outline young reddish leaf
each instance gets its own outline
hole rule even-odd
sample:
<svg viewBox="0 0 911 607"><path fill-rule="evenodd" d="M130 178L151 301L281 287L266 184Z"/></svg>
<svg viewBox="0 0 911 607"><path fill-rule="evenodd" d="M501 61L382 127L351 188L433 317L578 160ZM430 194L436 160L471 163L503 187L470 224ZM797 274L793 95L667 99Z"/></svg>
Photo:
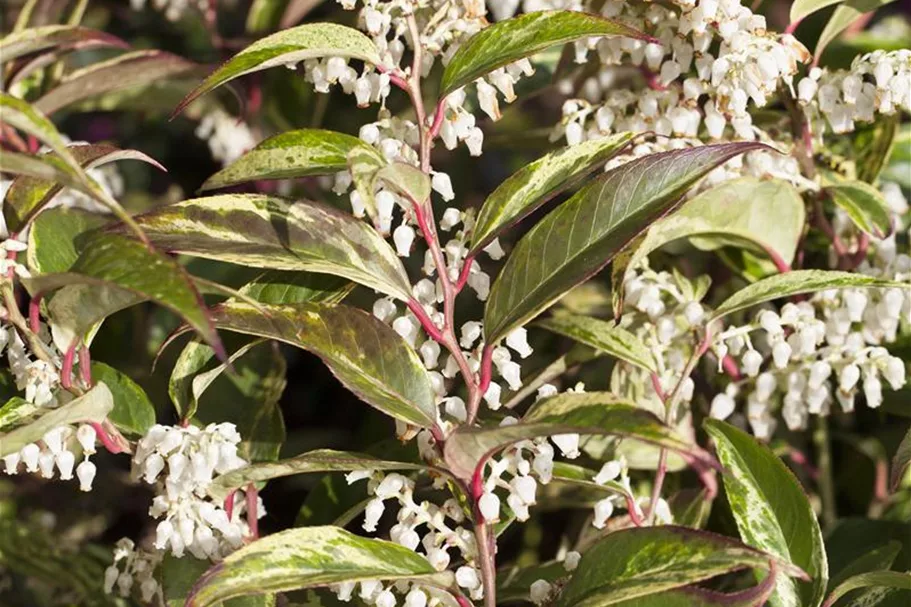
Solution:
<svg viewBox="0 0 911 607"><path fill-rule="evenodd" d="M97 47L112 47L129 48L128 44L119 38L111 34L89 28L72 25L49 25L22 30L10 34L0 40L0 62L6 62L22 56L51 49L71 51Z"/></svg>

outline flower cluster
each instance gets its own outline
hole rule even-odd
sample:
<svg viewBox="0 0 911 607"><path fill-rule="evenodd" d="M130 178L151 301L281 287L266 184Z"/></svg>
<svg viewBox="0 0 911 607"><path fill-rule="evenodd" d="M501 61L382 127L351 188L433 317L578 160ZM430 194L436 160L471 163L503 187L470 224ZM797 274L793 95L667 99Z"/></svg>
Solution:
<svg viewBox="0 0 911 607"><path fill-rule="evenodd" d="M116 543L113 557L114 561L106 570L104 576L104 590L106 594L113 594L116 586L117 595L126 598L130 597L135 587L138 587L142 601L150 605L163 598L161 586L154 575L163 558L163 552L137 550L133 541L127 538L123 538Z"/></svg>
<svg viewBox="0 0 911 607"><path fill-rule="evenodd" d="M164 12L165 17L170 21L177 21L183 16L187 9L192 8L204 12L209 8L209 0L152 0L151 5L154 10L160 11ZM135 11L142 11L146 6L148 0L130 0L131 8Z"/></svg>
<svg viewBox="0 0 911 607"><path fill-rule="evenodd" d="M246 502L240 492L235 493L233 504L219 505L207 500L209 486L216 476L243 467L248 463L236 453L240 437L232 423L222 423L200 428L194 426L180 427L153 426L138 444L133 460L133 476L155 486L157 493L149 512L153 518L162 519L157 525L155 547L161 551L170 550L175 557L183 556L185 549L198 559L212 558L219 559L240 546L248 530L242 516ZM260 503L256 511L260 517L265 513Z"/></svg>
<svg viewBox="0 0 911 607"><path fill-rule="evenodd" d="M895 51L876 51L857 57L849 70L826 71L815 67L798 84L798 97L814 124L814 133L823 134L826 122L836 134L854 131L855 122L872 122L876 113L892 115L900 111L911 112L911 50L904 49ZM825 118L825 122L819 121L820 115Z"/></svg>
<svg viewBox="0 0 911 607"><path fill-rule="evenodd" d="M197 126L195 134L198 138L206 140L213 157L223 165L229 164L254 147L256 142L252 133L247 125L241 120L229 114L220 108L215 108L205 114Z"/></svg>
<svg viewBox="0 0 911 607"><path fill-rule="evenodd" d="M96 431L91 425L81 425L75 429L70 426L61 426L45 433L40 442L27 444L17 452L8 455L3 458L6 474L13 475L18 474L21 468L30 473L40 473L41 478L52 479L59 473L60 480L73 480L74 469L82 491L90 492L97 471L94 463L90 461L89 456L95 453ZM74 451L78 446L84 459L76 466L77 455Z"/></svg>

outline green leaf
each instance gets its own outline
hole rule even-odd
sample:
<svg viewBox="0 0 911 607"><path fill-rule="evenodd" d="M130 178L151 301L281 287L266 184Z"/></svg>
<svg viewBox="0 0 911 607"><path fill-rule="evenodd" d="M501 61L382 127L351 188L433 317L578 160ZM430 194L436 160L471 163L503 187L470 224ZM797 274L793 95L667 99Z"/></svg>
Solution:
<svg viewBox="0 0 911 607"><path fill-rule="evenodd" d="M508 178L486 199L479 212L477 221L472 231L470 243L470 254L475 254L486 246L502 232L560 193L572 187L591 174L627 145L633 136L629 132L591 140L552 152L525 166Z"/></svg>
<svg viewBox="0 0 911 607"><path fill-rule="evenodd" d="M358 59L376 65L381 65L381 58L373 42L364 34L352 28L332 23L316 23L302 25L278 32L257 41L237 54L213 72L176 107L173 116L179 113L194 99L237 77L279 65L294 64L310 59L335 56L351 59Z"/></svg>
<svg viewBox="0 0 911 607"><path fill-rule="evenodd" d="M213 311L214 324L220 329L281 341L310 351L320 357L343 384L362 399L386 414L411 424L426 427L433 425L437 415L434 395L427 372L416 353L389 327L362 310L343 305L326 305L307 303L291 305L264 305L260 311L249 304L231 303L216 307Z"/></svg>
<svg viewBox="0 0 911 607"><path fill-rule="evenodd" d="M78 241L82 236L109 221L104 215L74 208L56 207L41 213L33 222L30 232L27 256L29 267L35 275L68 271L78 258L81 248Z"/></svg>
<svg viewBox="0 0 911 607"><path fill-rule="evenodd" d="M48 25L28 29L12 33L0 40L0 63L4 63L18 57L51 49L64 50L78 50L96 47L116 47L127 48L128 44L119 38L108 33L80 26L66 25Z"/></svg>
<svg viewBox="0 0 911 607"><path fill-rule="evenodd" d="M858 131L853 142L856 162L857 178L861 181L871 184L876 184L880 175L892 156L898 142L899 124L899 116L896 114L891 116L884 116L868 127Z"/></svg>
<svg viewBox="0 0 911 607"><path fill-rule="evenodd" d="M92 326L114 312L144 300L151 300L168 308L183 318L219 353L222 349L221 343L208 316L207 308L193 283L181 265L172 259L153 250L143 244L116 234L100 234L87 243L83 251L69 271L23 279L23 283L33 295L49 293L62 288L51 300L48 307L51 316L57 325L72 332L75 337L84 337Z"/></svg>
<svg viewBox="0 0 911 607"><path fill-rule="evenodd" d="M285 10L290 0L254 0L247 15L245 29L248 34L261 34L276 29Z"/></svg>
<svg viewBox="0 0 911 607"><path fill-rule="evenodd" d="M325 205L309 202L292 203L279 198L260 195L229 194L190 200L163 207L136 218L152 242L166 250L243 265L282 270L300 270L341 276L402 300L411 298L411 285L400 260L387 242L370 226L346 213Z"/></svg>
<svg viewBox="0 0 911 607"><path fill-rule="evenodd" d="M830 607L851 591L863 588L875 587L907 590L911 590L911 573L888 571L874 571L856 575L846 580L831 592L822 607Z"/></svg>
<svg viewBox="0 0 911 607"><path fill-rule="evenodd" d="M201 191L216 189L256 180L281 179L327 174L346 170L349 151L357 149L382 159L376 149L354 136L327 130L313 129L303 129L284 132L265 140L231 164L209 178L201 187Z"/></svg>
<svg viewBox="0 0 911 607"><path fill-rule="evenodd" d="M595 274L635 237L675 205L682 195L701 178L717 166L737 155L764 146L752 142L704 146L656 154L634 160L610 171L587 185L543 219L519 241L493 285L485 310L484 324L489 343L495 343L512 329L525 323L559 299L570 289Z"/></svg>
<svg viewBox="0 0 911 607"><path fill-rule="evenodd" d="M266 304L289 304L306 302L319 303L339 303L353 290L354 284L342 278L326 274L319 274L297 271L268 270L239 289L240 294Z"/></svg>
<svg viewBox="0 0 911 607"><path fill-rule="evenodd" d="M658 371L653 354L641 340L626 329L607 321L580 315L560 315L539 321L535 325L590 346L603 353L649 371Z"/></svg>
<svg viewBox="0 0 911 607"><path fill-rule="evenodd" d="M529 13L499 22L481 30L460 46L447 65L441 81L441 97L498 68L554 46L584 38L611 35L619 35L646 40L650 39L647 35L621 23L586 13L554 10Z"/></svg>
<svg viewBox="0 0 911 607"><path fill-rule="evenodd" d="M904 478L908 476L909 467L911 467L911 430L909 430L901 442L893 459L891 464L890 485L891 491L895 492L901 484Z"/></svg>
<svg viewBox="0 0 911 607"><path fill-rule="evenodd" d="M804 202L796 189L786 182L779 180L760 180L751 176L725 182L700 194L685 203L674 213L658 221L651 227L623 267L635 267L652 252L668 243L681 238L698 238L696 245L709 244L713 247L726 244L746 245L791 264L805 224Z"/></svg>
<svg viewBox="0 0 911 607"><path fill-rule="evenodd" d="M726 423L710 419L705 422L705 428L714 441L717 456L728 472L723 477L726 494L741 536L745 543L774 555L804 570L812 580L808 583L799 583L782 575L768 604L774 607L818 606L823 598L828 578L828 566L821 533L815 514L802 487L784 463L766 447L758 443L754 438Z"/></svg>
<svg viewBox="0 0 911 607"><path fill-rule="evenodd" d="M624 485L617 481L608 481L602 484L597 483L593 480L597 474L595 471L575 465L557 461L553 468L553 481L599 493L608 493L622 497L633 499L632 495Z"/></svg>
<svg viewBox="0 0 911 607"><path fill-rule="evenodd" d="M542 579L552 584L571 575L567 571L562 561L551 561L520 568L508 568L497 573L497 603L511 603L519 601L530 602L530 586L535 582Z"/></svg>
<svg viewBox="0 0 911 607"><path fill-rule="evenodd" d="M187 556L180 558L173 557L170 553L166 553L159 569L162 593L167 607L184 607L187 597L196 581L211 565L210 561L197 559L191 556ZM276 594L240 597L235 599L230 599L220 604L220 607L275 607L276 601Z"/></svg>
<svg viewBox="0 0 911 607"><path fill-rule="evenodd" d="M775 557L720 535L676 526L659 526L628 529L613 532L587 550L557 603L557 607L590 607L607 605L692 584L747 567L762 571L766 576ZM793 576L804 575L799 569L784 563L787 574Z"/></svg>
<svg viewBox="0 0 911 607"><path fill-rule="evenodd" d="M428 581L443 580L448 582L452 575L448 572L437 573L424 557L400 545L385 541L360 537L339 528L325 526L291 529L263 538L231 554L201 577L188 597L185 607L207 607L229 598L273 592L288 591L350 581L415 579Z"/></svg>
<svg viewBox="0 0 911 607"><path fill-rule="evenodd" d="M187 76L199 70L199 65L173 54L156 50L141 50L131 52L72 71L63 78L57 86L35 102L35 107L48 115L75 104L104 95L167 80Z"/></svg>
<svg viewBox="0 0 911 607"><path fill-rule="evenodd" d="M819 37L814 53L814 60L818 61L826 47L845 29L865 13L871 12L894 1L895 0L848 0L836 8Z"/></svg>
<svg viewBox="0 0 911 607"><path fill-rule="evenodd" d="M111 391L100 381L90 390L81 396L64 405L49 411L32 422L7 433L0 435L0 458L19 451L27 444L39 441L47 432L61 426L84 422L91 422L102 423L113 408L113 399Z"/></svg>
<svg viewBox="0 0 911 607"><path fill-rule="evenodd" d="M897 556L902 549L902 544L897 541L891 541L876 548L870 549L841 569L829 579L828 588L830 592L849 578L862 573L881 570L890 570Z"/></svg>
<svg viewBox="0 0 911 607"><path fill-rule="evenodd" d="M168 382L168 393L181 419L191 419L195 413L198 405L197 399L192 390L195 377L204 371L206 367L215 357L215 351L197 339L192 339L185 346L174 365ZM236 360L236 352L230 358Z"/></svg>
<svg viewBox="0 0 911 607"><path fill-rule="evenodd" d="M762 582L751 588L733 593L722 593L695 586L688 586L635 598L617 603L615 607L755 607L763 605L774 586L775 577L767 576Z"/></svg>
<svg viewBox="0 0 911 607"><path fill-rule="evenodd" d="M470 479L479 465L483 463L495 452L518 441L542 436L568 433L613 435L654 444L680 453L694 465L703 468L716 465L711 456L664 424L653 414L621 400L607 392L566 393L539 401L518 424L499 427L475 428L464 426L457 428L446 441L444 456L453 474L462 479Z"/></svg>
<svg viewBox="0 0 911 607"><path fill-rule="evenodd" d="M13 180L3 201L3 214L9 230L18 232L31 223L65 186L52 179L44 179L28 176L20 176ZM92 145L75 145L67 148L83 170L89 170L116 161L130 159L141 160L160 169L165 170L158 162L138 150L123 150L107 144L96 144Z"/></svg>
<svg viewBox="0 0 911 607"><path fill-rule="evenodd" d="M355 186L368 213L372 218L376 218L376 208L375 193L381 185L406 198L420 204L429 199L431 191L431 183L429 177L420 170L410 165L399 162L389 163L373 149L354 148L348 154L348 168Z"/></svg>
<svg viewBox="0 0 911 607"><path fill-rule="evenodd" d="M64 164L71 168L74 175L81 175L82 173L80 165L73 156L66 142L51 121L35 106L0 91L0 115L2 122L35 137L59 155ZM10 160L10 153L14 157L20 154L5 152L2 167L5 172L8 164L15 166Z"/></svg>
<svg viewBox="0 0 911 607"><path fill-rule="evenodd" d="M736 292L719 305L711 315L710 321L714 321L732 313L766 302L795 295L831 289L848 288L898 288L909 289L911 286L900 282L882 280L869 276L849 272L816 270L797 270L768 277L751 284Z"/></svg>
<svg viewBox="0 0 911 607"><path fill-rule="evenodd" d="M40 412L41 408L27 401L23 398L19 396L13 396L4 403L0 410L0 430L8 432L12 429L21 425L26 421L33 417L35 413Z"/></svg>
<svg viewBox="0 0 911 607"><path fill-rule="evenodd" d="M302 454L294 457L273 462L251 465L220 476L208 487L209 495L216 501L222 500L233 490L245 487L251 483L258 483L277 478L299 474L319 472L396 470L425 470L426 466L408 462L391 461L378 459L366 454L326 449L321 449Z"/></svg>
<svg viewBox="0 0 911 607"><path fill-rule="evenodd" d="M843 2L845 0L795 0L791 5L789 18L792 24L826 7Z"/></svg>
<svg viewBox="0 0 911 607"><path fill-rule="evenodd" d="M125 374L103 363L93 361L91 367L93 381L103 382L111 392L114 404L113 408L108 415L108 419L122 432L129 435L144 436L149 428L156 423L156 415L154 406L143 389Z"/></svg>
<svg viewBox="0 0 911 607"><path fill-rule="evenodd" d="M713 500L707 494L705 489L682 489L674 494L668 500L674 521L677 525L698 529L705 527L711 512Z"/></svg>
<svg viewBox="0 0 911 607"><path fill-rule="evenodd" d="M365 509L366 505L370 498L367 494L366 483L356 483L349 485L343 473L331 473L323 476L318 483L308 493L300 508L294 523L295 527L322 525L331 524L344 527Z"/></svg>
<svg viewBox="0 0 911 607"><path fill-rule="evenodd" d="M862 181L852 181L832 184L823 188L823 192L829 196L837 206L844 210L859 229L877 238L884 238L891 233L893 228L890 207L880 192L872 186Z"/></svg>

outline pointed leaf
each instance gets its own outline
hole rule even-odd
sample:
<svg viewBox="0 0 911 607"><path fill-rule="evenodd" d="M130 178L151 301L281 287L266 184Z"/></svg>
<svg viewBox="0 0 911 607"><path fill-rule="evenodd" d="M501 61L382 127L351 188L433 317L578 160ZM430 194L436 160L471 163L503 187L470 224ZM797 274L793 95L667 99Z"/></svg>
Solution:
<svg viewBox="0 0 911 607"><path fill-rule="evenodd" d="M557 607L590 607L615 604L627 600L681 587L745 568L751 568L762 571L767 575L771 562L775 557L723 536L678 526L660 526L626 529L611 533L587 550L557 603ZM786 563L782 563L789 576L804 576L802 571Z"/></svg>
<svg viewBox="0 0 911 607"><path fill-rule="evenodd" d="M111 392L114 405L108 416L109 420L122 432L129 435L144 436L150 427L156 423L156 415L154 406L144 390L125 374L103 363L93 361L91 367L93 381L104 383Z"/></svg>
<svg viewBox="0 0 911 607"><path fill-rule="evenodd" d="M289 271L271 270L265 272L239 289L240 294L266 304L289 304L306 302L319 303L339 303L353 290L354 284L336 276L298 271Z"/></svg>
<svg viewBox="0 0 911 607"><path fill-rule="evenodd" d="M641 340L629 331L610 322L580 315L560 315L539 321L536 325L561 335L565 336L592 347L604 353L649 371L657 371L654 355Z"/></svg>
<svg viewBox="0 0 911 607"><path fill-rule="evenodd" d="M260 39L237 54L212 73L174 109L174 115L178 114L193 100L221 85L240 76L279 65L294 64L310 59L334 56L357 59L376 65L381 65L381 58L373 42L364 34L352 28L332 23L313 23L290 28Z"/></svg>
<svg viewBox="0 0 911 607"><path fill-rule="evenodd" d="M166 607L185 607L187 598L195 582L212 566L208 560L199 560L191 555L186 555L181 558L177 558L166 552L157 572L160 579L162 593ZM246 596L228 600L221 603L218 607L276 607L276 594L255 596Z"/></svg>
<svg viewBox="0 0 911 607"><path fill-rule="evenodd" d="M3 201L3 214L9 230L16 232L20 231L32 221L51 201L63 189L64 185L53 180L21 175L12 182ZM67 148L83 170L89 170L116 161L130 159L141 160L164 171L164 168L158 162L138 150L123 150L107 144L93 144L91 145L74 145Z"/></svg>
<svg viewBox="0 0 911 607"><path fill-rule="evenodd" d="M911 430L909 430L901 442L891 464L890 487L891 491L896 492L904 479L908 475L909 467L911 467Z"/></svg>
<svg viewBox="0 0 911 607"><path fill-rule="evenodd" d="M294 590L350 581L415 579L428 581L443 580L448 581L452 574L447 572L437 573L424 557L400 545L385 541L360 537L339 528L326 526L291 529L261 539L231 554L201 577L188 597L186 607L207 607L233 597Z"/></svg>
<svg viewBox="0 0 911 607"><path fill-rule="evenodd" d="M208 387L226 371L229 365L236 368L236 362L254 347L262 343L266 340L253 340L244 345L231 354L226 361L216 365L214 368L205 371L201 369L215 357L214 351L197 340L193 340L184 348L172 372L169 383L169 392L174 400L177 409L183 419L189 419L194 416L198 408L199 400ZM181 381L188 381L190 390L185 390L185 386ZM192 371L193 375L188 375L187 371Z"/></svg>
<svg viewBox="0 0 911 607"><path fill-rule="evenodd" d="M316 129L303 129L285 132L265 140L234 162L208 179L201 187L201 191L216 189L255 180L292 178L327 174L346 170L348 153L355 148L382 159L377 150L356 137L338 132Z"/></svg>
<svg viewBox="0 0 911 607"><path fill-rule="evenodd" d="M559 11L555 10L529 13L495 23L474 35L461 45L446 66L441 83L441 96L446 95L500 67L532 55L547 48L584 38L611 35L619 35L641 39L650 39L647 35L621 23L583 12Z"/></svg>
<svg viewBox="0 0 911 607"><path fill-rule="evenodd" d="M757 607L763 605L774 586L775 579L779 573L775 575L769 575L757 585L747 589L732 593L722 593L696 586L687 586L615 603L615 607Z"/></svg>
<svg viewBox="0 0 911 607"><path fill-rule="evenodd" d="M829 196L837 206L844 210L859 229L879 239L889 236L893 229L890 207L880 192L872 186L861 181L834 183L823 188L823 192Z"/></svg>
<svg viewBox="0 0 911 607"><path fill-rule="evenodd" d="M50 149L58 154L65 165L71 167L76 175L81 174L81 167L69 150L66 142L53 124L36 105L34 106L24 101L0 91L0 121L33 136L47 145ZM5 172L9 160L8 153L14 157L20 154L5 152L2 167Z"/></svg>
<svg viewBox="0 0 911 607"><path fill-rule="evenodd" d="M610 171L589 184L549 214L519 241L492 287L485 311L484 325L490 343L494 343L514 328L525 323L559 299L571 288L595 274L638 234L674 206L683 194L701 178L717 166L738 154L765 146L753 142L705 146L656 154L634 160Z"/></svg>
<svg viewBox="0 0 911 607"><path fill-rule="evenodd" d="M808 583L799 583L785 576L780 576L769 602L772 607L818 606L823 598L828 578L828 566L821 533L815 514L802 487L792 473L774 453L747 434L726 423L711 419L705 422L705 428L714 440L716 452L726 471L723 477L727 497L742 539L746 543L776 556L802 569L812 580Z"/></svg>
<svg viewBox="0 0 911 607"><path fill-rule="evenodd" d="M252 483L258 483L277 478L301 474L319 472L335 472L393 470L425 470L426 466L414 463L383 460L361 453L321 449L278 461L251 465L219 476L208 488L209 494L216 501L222 500L232 491L246 486Z"/></svg>
<svg viewBox="0 0 911 607"><path fill-rule="evenodd" d="M488 244L502 232L560 193L570 188L596 170L603 167L604 163L627 145L632 138L631 133L622 133L614 136L589 140L580 144L566 147L546 155L519 170L502 183L485 201L478 214L478 218L471 234L470 254L476 253Z"/></svg>
<svg viewBox="0 0 911 607"><path fill-rule="evenodd" d="M828 588L830 592L844 581L856 575L872 571L887 570L891 569L896 557L902 549L902 544L898 541L891 541L883 545L866 551L860 556L839 570L837 574L833 575L829 581Z"/></svg>
<svg viewBox="0 0 911 607"><path fill-rule="evenodd" d="M832 591L824 603L824 607L831 607L841 598L852 591L857 589L874 587L907 590L911 590L911 573L888 571L874 571L856 575L846 580Z"/></svg>
<svg viewBox="0 0 911 607"><path fill-rule="evenodd" d="M799 294L839 288L896 288L911 289L908 284L878 279L870 276L848 272L816 270L798 270L768 277L751 284L735 293L719 305L711 315L710 320L717 320L729 314L766 302Z"/></svg>
<svg viewBox="0 0 911 607"><path fill-rule="evenodd" d="M461 426L446 440L444 455L451 471L461 479L471 479L476 469L494 453L518 441L543 436L569 433L610 435L633 439L664 447L681 454L695 465L703 469L715 465L711 456L664 424L653 414L605 392L561 394L538 402L518 424L498 427L476 428Z"/></svg>
<svg viewBox="0 0 911 607"><path fill-rule="evenodd" d="M141 50L128 53L75 70L64 77L57 86L35 102L35 107L47 114L52 114L64 108L102 95L135 87L147 86L151 82L160 82L179 77L185 77L199 70L199 65L175 55L166 52L154 50Z"/></svg>
<svg viewBox="0 0 911 607"><path fill-rule="evenodd" d="M826 7L843 2L845 0L795 0L791 5L789 17L791 23L794 23Z"/></svg>
<svg viewBox="0 0 911 607"><path fill-rule="evenodd" d="M166 250L243 265L282 270L300 270L341 276L402 300L409 300L412 287L401 262L389 245L372 227L348 214L328 206L310 202L292 203L279 198L260 195L229 194L185 201L157 209L136 219L153 243Z"/></svg>
<svg viewBox="0 0 911 607"><path fill-rule="evenodd" d="M51 49L72 50L96 47L116 47L127 48L128 44L119 38L108 33L84 27L71 25L49 25L27 29L12 33L0 40L0 62L6 62L21 56Z"/></svg>
<svg viewBox="0 0 911 607"><path fill-rule="evenodd" d="M434 395L427 372L416 353L389 327L362 310L343 305L326 305L307 303L291 305L263 305L261 310L243 302L220 305L213 310L214 323L221 329L277 340L308 350L319 356L342 383L369 404L391 416L411 424L426 427L433 424L437 415Z"/></svg>
<svg viewBox="0 0 911 607"><path fill-rule="evenodd" d="M682 205L679 210L655 223L648 231L624 266L633 267L655 250L677 239L698 237L701 244L707 236L713 245L733 243L742 246L746 244L788 264L792 262L805 222L804 202L796 189L786 182L779 180L763 180L747 177L726 182L696 196Z"/></svg>
<svg viewBox="0 0 911 607"><path fill-rule="evenodd" d="M0 458L19 451L27 444L39 441L47 432L61 426L85 422L91 422L102 423L113 407L113 398L111 392L103 382L99 382L90 390L81 396L56 409L50 410L33 421L10 432L0 435Z"/></svg>
<svg viewBox="0 0 911 607"><path fill-rule="evenodd" d="M186 320L217 351L221 351L221 343L208 316L206 307L199 293L184 269L174 260L151 249L139 242L114 234L99 234L88 243L70 271L22 279L32 295L64 288L50 301L49 310L56 323L79 337L84 336L93 325L119 309L149 299L168 308Z"/></svg>
<svg viewBox="0 0 911 607"><path fill-rule="evenodd" d="M834 40L849 26L865 13L871 12L894 1L895 0L848 0L837 7L829 19L818 39L814 53L815 64L817 63L826 47Z"/></svg>

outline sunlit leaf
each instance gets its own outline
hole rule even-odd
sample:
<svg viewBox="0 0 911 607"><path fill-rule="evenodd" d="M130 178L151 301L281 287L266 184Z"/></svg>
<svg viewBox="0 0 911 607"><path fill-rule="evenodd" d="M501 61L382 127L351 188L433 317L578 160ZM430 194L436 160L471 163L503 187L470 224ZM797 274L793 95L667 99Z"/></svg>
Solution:
<svg viewBox="0 0 911 607"><path fill-rule="evenodd" d="M579 315L561 315L539 321L535 325L565 336L592 347L601 352L649 371L657 371L654 355L642 341L628 330L607 321Z"/></svg>
<svg viewBox="0 0 911 607"><path fill-rule="evenodd" d="M258 40L237 54L213 72L179 104L173 114L179 113L196 98L227 82L243 75L280 65L295 64L310 59L335 56L351 59L358 59L376 65L381 63L380 55L373 42L364 34L352 28L332 23L313 23L287 29Z"/></svg>
<svg viewBox="0 0 911 607"><path fill-rule="evenodd" d="M521 168L507 179L486 199L479 212L477 220L471 234L470 254L476 253L488 244L502 232L560 193L570 188L599 168L610 158L626 146L633 136L629 132L613 136L594 139L555 151Z"/></svg>
<svg viewBox="0 0 911 607"><path fill-rule="evenodd" d="M101 382L111 391L114 405L108 416L109 420L123 433L137 436L144 436L149 428L156 423L155 408L144 390L125 374L101 362L93 361L91 365L92 381Z"/></svg>
<svg viewBox="0 0 911 607"><path fill-rule="evenodd" d="M571 288L595 274L638 234L673 207L692 185L718 165L744 152L762 147L754 142L704 146L656 154L637 159L612 170L590 183L549 214L519 241L493 285L485 310L484 324L488 341L493 344L514 328L525 323L559 299Z"/></svg>
<svg viewBox="0 0 911 607"><path fill-rule="evenodd" d="M127 43L112 34L80 26L66 25L49 25L22 30L9 34L0 40L0 62L6 62L18 57L51 49L64 50L78 50L96 47L116 47L127 48Z"/></svg>
<svg viewBox="0 0 911 607"><path fill-rule="evenodd" d="M105 224L110 219L103 215L80 209L59 207L48 210L38 216L32 224L29 237L29 247L27 255L28 265L33 273L45 273L64 272L69 270L78 258L81 248L78 243L80 239L87 237L87 233Z"/></svg>
<svg viewBox="0 0 911 607"><path fill-rule="evenodd" d="M815 514L803 489L795 477L775 454L746 433L718 420L709 419L705 423L706 429L714 441L717 455L727 471L723 476L726 495L742 539L745 543L776 556L800 568L808 574L810 582L798 582L786 576L779 576L775 590L769 600L771 607L799 607L803 605L819 605L824 595L828 578L828 565L821 532Z"/></svg>
<svg viewBox="0 0 911 607"><path fill-rule="evenodd" d="M856 575L844 581L830 593L822 607L832 607L838 600L854 590L872 587L911 590L911 573L888 571L875 571Z"/></svg>
<svg viewBox="0 0 911 607"><path fill-rule="evenodd" d="M441 81L441 95L445 95L498 68L526 57L553 46L584 38L611 35L619 35L648 40L647 35L621 23L583 12L559 11L542 11L524 14L514 18L498 22L476 33L460 46L447 65Z"/></svg>
<svg viewBox="0 0 911 607"><path fill-rule="evenodd" d="M296 271L268 270L238 290L241 294L264 304L289 304L306 302L321 303L340 303L351 291L355 284L336 276Z"/></svg>
<svg viewBox="0 0 911 607"><path fill-rule="evenodd" d="M845 211L857 227L863 231L880 239L885 237L892 232L892 213L888 203L880 192L872 186L862 181L853 181L834 183L823 188L823 192L829 196L835 204Z"/></svg>

